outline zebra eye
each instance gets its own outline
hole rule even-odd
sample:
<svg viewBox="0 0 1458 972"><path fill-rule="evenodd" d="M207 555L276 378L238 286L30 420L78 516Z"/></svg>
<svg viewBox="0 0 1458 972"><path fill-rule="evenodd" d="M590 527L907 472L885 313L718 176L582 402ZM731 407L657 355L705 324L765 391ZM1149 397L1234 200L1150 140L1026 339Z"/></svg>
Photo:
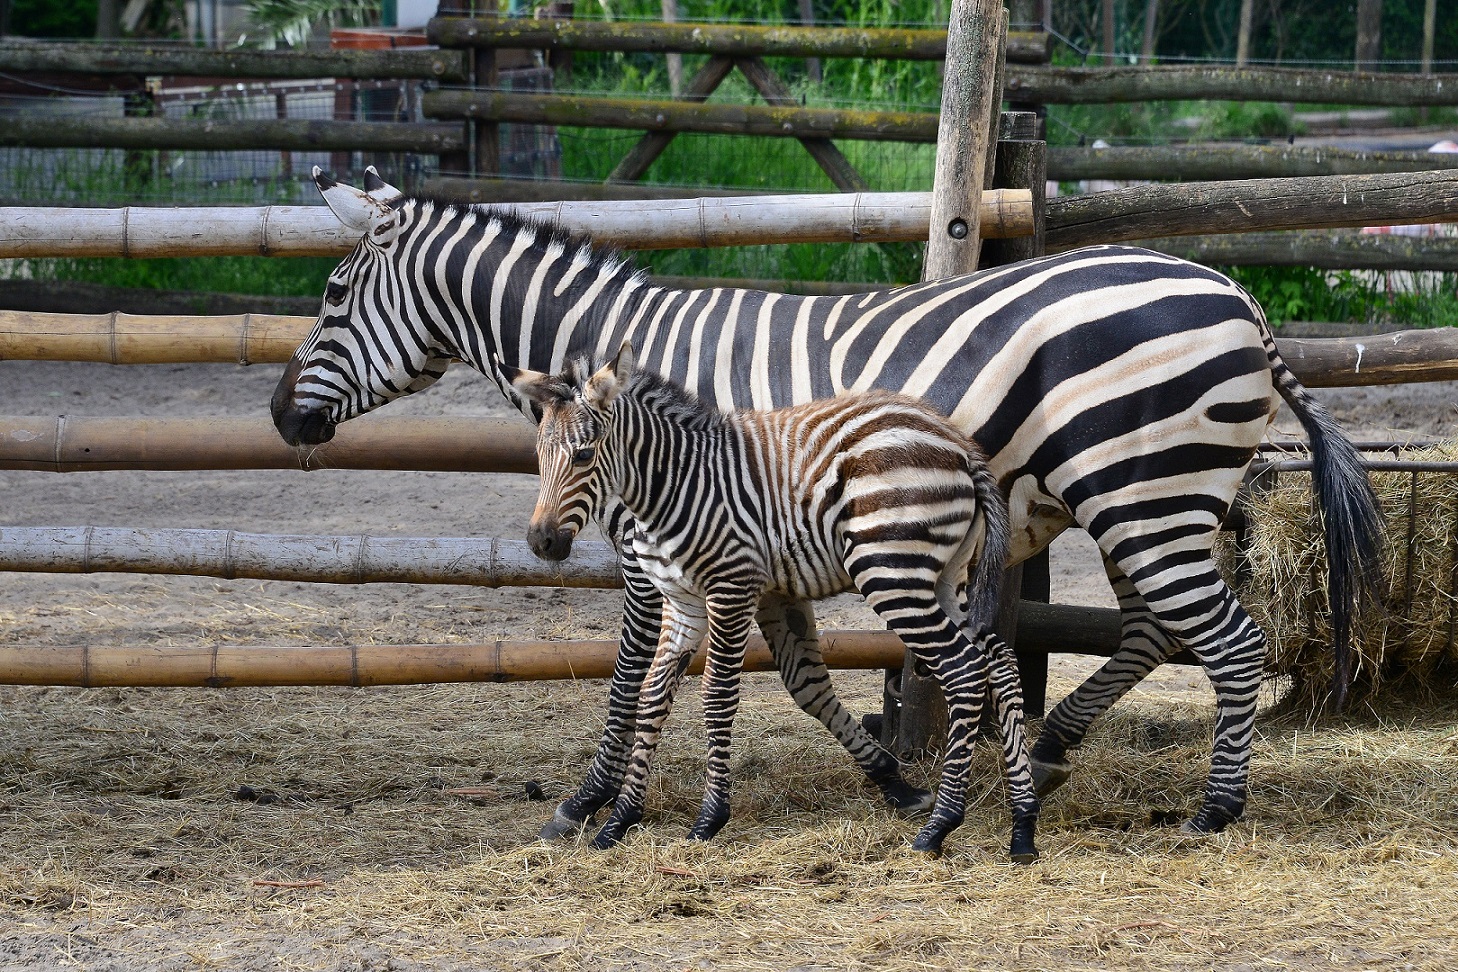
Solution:
<svg viewBox="0 0 1458 972"><path fill-rule="evenodd" d="M325 296L326 303L332 306L339 306L343 301L347 293L347 288L345 284L334 282L330 282L327 286Z"/></svg>
<svg viewBox="0 0 1458 972"><path fill-rule="evenodd" d="M592 460L595 453L595 448L590 446L578 449L573 455L572 460L572 465L580 467L588 465Z"/></svg>

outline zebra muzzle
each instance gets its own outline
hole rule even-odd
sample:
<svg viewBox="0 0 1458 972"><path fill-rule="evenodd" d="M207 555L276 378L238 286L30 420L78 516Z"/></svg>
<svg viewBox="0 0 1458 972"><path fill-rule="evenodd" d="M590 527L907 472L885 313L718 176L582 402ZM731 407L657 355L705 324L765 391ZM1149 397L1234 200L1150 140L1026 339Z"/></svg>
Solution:
<svg viewBox="0 0 1458 972"><path fill-rule="evenodd" d="M532 523L528 531L528 543L535 554L540 558L551 561L561 561L566 559L570 554L575 535L575 531L559 527L555 522Z"/></svg>

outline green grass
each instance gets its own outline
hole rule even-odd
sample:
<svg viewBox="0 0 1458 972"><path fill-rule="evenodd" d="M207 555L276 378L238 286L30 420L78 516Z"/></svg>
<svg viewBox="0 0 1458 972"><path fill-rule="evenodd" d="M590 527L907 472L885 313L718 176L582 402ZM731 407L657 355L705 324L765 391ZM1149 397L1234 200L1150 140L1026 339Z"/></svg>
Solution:
<svg viewBox="0 0 1458 972"><path fill-rule="evenodd" d="M1387 326L1396 329L1458 326L1458 273L1429 273L1330 271L1299 267L1255 267L1222 268L1251 292L1265 310L1271 323L1276 326L1289 321L1350 322Z"/></svg>

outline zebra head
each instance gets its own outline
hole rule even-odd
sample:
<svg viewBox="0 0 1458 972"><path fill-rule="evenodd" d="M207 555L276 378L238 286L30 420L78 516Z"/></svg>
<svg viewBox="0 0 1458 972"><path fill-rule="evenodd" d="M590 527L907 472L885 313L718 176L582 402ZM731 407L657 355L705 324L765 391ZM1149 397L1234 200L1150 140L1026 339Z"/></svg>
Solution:
<svg viewBox="0 0 1458 972"><path fill-rule="evenodd" d="M316 325L289 362L272 398L271 409L276 429L290 445L314 445L331 440L337 424L434 383L442 376L453 355L428 336L428 329L404 326L405 297L393 262L404 216L394 205L402 193L382 180L372 166L366 170L364 191L333 181L316 166L312 175L329 207L350 233L360 233L360 241L330 275Z"/></svg>
<svg viewBox="0 0 1458 972"><path fill-rule="evenodd" d="M500 366L516 394L537 406L542 414L537 433L537 454L541 481L537 500L528 530L528 542L538 557L558 562L567 558L576 535L600 509L606 494L603 470L603 446L609 425L612 403L627 382L633 367L632 347L625 343L614 361L588 377L586 368L575 364L558 376Z"/></svg>

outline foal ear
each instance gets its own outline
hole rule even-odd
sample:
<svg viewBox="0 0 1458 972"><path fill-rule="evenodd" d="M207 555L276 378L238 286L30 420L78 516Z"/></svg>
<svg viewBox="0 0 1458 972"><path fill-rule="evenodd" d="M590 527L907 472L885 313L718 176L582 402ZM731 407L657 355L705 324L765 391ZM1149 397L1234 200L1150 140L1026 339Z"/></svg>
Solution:
<svg viewBox="0 0 1458 972"><path fill-rule="evenodd" d="M632 374L634 365L634 355L631 345L627 342L623 342L615 359L597 371L587 382L583 390L583 398L590 406L600 409L607 409L626 386Z"/></svg>
<svg viewBox="0 0 1458 972"><path fill-rule="evenodd" d="M546 373L514 368L503 363L496 364L503 377L520 396L539 405L546 405L562 401L564 397L561 381Z"/></svg>

